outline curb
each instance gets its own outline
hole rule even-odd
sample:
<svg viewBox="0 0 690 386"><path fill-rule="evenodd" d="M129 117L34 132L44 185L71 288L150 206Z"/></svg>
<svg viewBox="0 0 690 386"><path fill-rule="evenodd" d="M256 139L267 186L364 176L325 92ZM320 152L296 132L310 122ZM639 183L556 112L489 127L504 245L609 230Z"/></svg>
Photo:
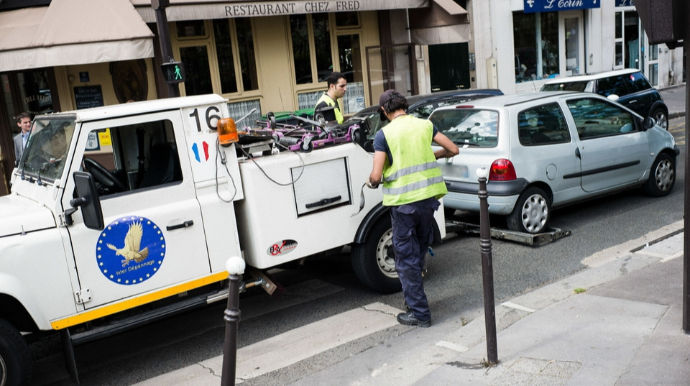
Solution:
<svg viewBox="0 0 690 386"><path fill-rule="evenodd" d="M668 117L670 119L685 117L686 114L685 111L679 111L677 112L669 112Z"/></svg>

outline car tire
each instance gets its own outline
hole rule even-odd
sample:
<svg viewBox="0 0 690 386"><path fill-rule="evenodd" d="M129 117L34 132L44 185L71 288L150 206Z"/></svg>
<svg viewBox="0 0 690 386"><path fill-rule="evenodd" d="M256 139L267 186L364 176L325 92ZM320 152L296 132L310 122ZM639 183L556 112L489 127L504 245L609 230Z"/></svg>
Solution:
<svg viewBox="0 0 690 386"><path fill-rule="evenodd" d="M30 350L26 341L17 330L5 320L0 319L0 386L21 386L29 384L32 370L32 359Z"/></svg>
<svg viewBox="0 0 690 386"><path fill-rule="evenodd" d="M675 159L666 153L660 153L654 162L650 170L650 176L643 189L645 194L655 197L660 197L668 195L672 190L674 186L676 178L676 170Z"/></svg>
<svg viewBox="0 0 690 386"><path fill-rule="evenodd" d="M513 210L506 218L508 228L512 231L529 233L533 234L542 232L546 228L550 215L550 205L549 198L543 190L534 186L526 189L519 197Z"/></svg>
<svg viewBox="0 0 690 386"><path fill-rule="evenodd" d="M387 212L373 227L364 243L358 244L353 244L351 250L351 260L354 272L356 276L363 284L369 288L382 293L392 293L399 292L402 288L399 278L395 269L395 258L392 243L392 226L390 216Z"/></svg>
<svg viewBox="0 0 690 386"><path fill-rule="evenodd" d="M654 111L650 116L656 120L657 124L665 130L668 131L668 116L664 109L662 108L658 108L654 110Z"/></svg>

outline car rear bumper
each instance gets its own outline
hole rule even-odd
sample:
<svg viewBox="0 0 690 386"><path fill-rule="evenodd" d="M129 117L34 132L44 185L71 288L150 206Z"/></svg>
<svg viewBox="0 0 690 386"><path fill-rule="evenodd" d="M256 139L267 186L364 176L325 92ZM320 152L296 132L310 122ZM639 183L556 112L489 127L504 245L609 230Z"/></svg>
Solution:
<svg viewBox="0 0 690 386"><path fill-rule="evenodd" d="M449 191L449 192L443 199L444 207L473 212L479 212L480 208L479 203L479 198L477 194L454 193ZM510 196L489 196L487 200L489 205L489 214L507 215L511 213L518 199L519 195L514 195Z"/></svg>

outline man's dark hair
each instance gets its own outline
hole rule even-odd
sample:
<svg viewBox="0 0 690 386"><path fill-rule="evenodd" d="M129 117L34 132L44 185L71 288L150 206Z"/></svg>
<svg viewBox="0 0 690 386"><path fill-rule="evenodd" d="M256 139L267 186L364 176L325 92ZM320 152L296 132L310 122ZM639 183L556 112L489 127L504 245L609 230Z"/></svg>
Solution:
<svg viewBox="0 0 690 386"><path fill-rule="evenodd" d="M386 113L390 113L396 111L400 109L407 111L409 105L405 97L401 94L396 91L391 91L388 96L388 100L381 105Z"/></svg>
<svg viewBox="0 0 690 386"><path fill-rule="evenodd" d="M24 112L16 116L16 121L17 123L21 123L21 121L25 118L29 118L31 121L31 115L28 113Z"/></svg>
<svg viewBox="0 0 690 386"><path fill-rule="evenodd" d="M337 85L339 79L345 79L345 76L340 72L332 72L326 79L328 87L329 89L331 85Z"/></svg>

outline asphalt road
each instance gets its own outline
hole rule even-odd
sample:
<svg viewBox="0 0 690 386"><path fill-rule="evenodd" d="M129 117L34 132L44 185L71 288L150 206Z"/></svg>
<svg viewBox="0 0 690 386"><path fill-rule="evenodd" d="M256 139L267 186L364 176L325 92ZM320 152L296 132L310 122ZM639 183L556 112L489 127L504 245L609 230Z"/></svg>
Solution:
<svg viewBox="0 0 690 386"><path fill-rule="evenodd" d="M670 120L670 129L682 151L678 159L676 186L668 197L650 198L636 190L605 197L554 211L551 218L551 226L573 231L571 236L537 248L501 241L493 241L494 282L497 302L566 276L584 268L580 261L596 252L642 236L651 231L682 219L683 211L685 138L684 133L684 118ZM83 385L129 385L220 355L224 337L223 304L216 304L201 310L179 316L108 339L78 347L75 351ZM246 292L241 299L241 307L251 307L252 303L269 304L274 311L244 319L239 326L239 348L310 323L374 302L380 302L403 309L402 294L382 295L364 288L356 279L349 264L348 253L339 255L308 261L304 266L275 273L273 277L288 290L312 280L326 283L325 294L315 291L313 297L295 305L280 309L280 300L273 300L259 290ZM450 238L435 250L435 256L429 263L429 274L425 282L434 320L439 320L479 306L482 300L482 285L479 237L462 235ZM63 368L58 339L33 345L34 356L38 359L36 373L37 384L71 385ZM279 384L298 379L317 368L307 364L278 371L267 378L252 380L244 384ZM384 336L371 341L361 340L355 344L360 351L385 340ZM457 212L456 220L478 222L478 217ZM501 218L491 218L492 226L503 226ZM337 354L323 360L338 361Z"/></svg>

